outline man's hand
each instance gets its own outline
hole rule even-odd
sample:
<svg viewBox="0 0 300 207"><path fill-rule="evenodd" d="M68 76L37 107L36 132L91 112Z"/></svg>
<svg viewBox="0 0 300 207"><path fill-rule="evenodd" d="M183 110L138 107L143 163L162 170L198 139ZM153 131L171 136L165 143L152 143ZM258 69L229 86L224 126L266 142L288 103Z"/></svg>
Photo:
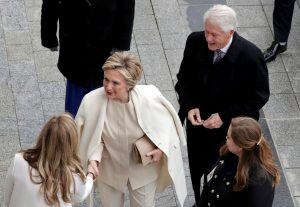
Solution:
<svg viewBox="0 0 300 207"><path fill-rule="evenodd" d="M215 113L211 115L208 119L203 122L203 126L206 128L212 129L216 128L220 128L223 124L223 122L220 117L218 113Z"/></svg>
<svg viewBox="0 0 300 207"><path fill-rule="evenodd" d="M201 125L203 124L203 120L201 120L200 114L200 110L197 108L193 108L195 109L191 109L188 113L188 118L192 125L197 126Z"/></svg>
<svg viewBox="0 0 300 207"><path fill-rule="evenodd" d="M95 177L95 178L99 176L98 163L98 161L94 160L90 160L88 166L88 172L91 172Z"/></svg>
<svg viewBox="0 0 300 207"><path fill-rule="evenodd" d="M146 154L147 157L152 156L152 158L151 163L158 162L160 161L163 154L163 152L158 148L157 148L152 151Z"/></svg>

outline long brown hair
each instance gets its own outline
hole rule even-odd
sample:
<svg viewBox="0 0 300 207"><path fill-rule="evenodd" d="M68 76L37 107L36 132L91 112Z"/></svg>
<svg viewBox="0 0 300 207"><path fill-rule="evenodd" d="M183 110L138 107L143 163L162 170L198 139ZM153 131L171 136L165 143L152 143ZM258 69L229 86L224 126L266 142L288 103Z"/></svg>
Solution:
<svg viewBox="0 0 300 207"><path fill-rule="evenodd" d="M240 154L239 158L236 175L236 183L233 187L233 191L239 191L245 188L249 181L249 175L251 167L256 165L260 165L273 179L273 186L279 184L280 177L278 169L275 163L273 158L272 151L266 139L263 137L261 128L258 122L252 118L248 117L237 117L232 119L231 124L229 129L229 133L234 143L242 149L241 156ZM225 155L229 151L226 144L221 147L220 151L220 155Z"/></svg>
<svg viewBox="0 0 300 207"><path fill-rule="evenodd" d="M81 166L79 157L77 156L78 136L75 123L72 117L69 114L65 113L59 116L53 116L43 127L38 137L35 147L22 151L24 159L28 162L29 166L30 176L31 181L36 184L41 184L40 191L43 194L45 201L48 205L52 205L58 207L60 206L58 195L60 192L63 202L71 203L70 195L72 183L75 187L73 176L73 173L77 173L84 181L85 176Z"/></svg>

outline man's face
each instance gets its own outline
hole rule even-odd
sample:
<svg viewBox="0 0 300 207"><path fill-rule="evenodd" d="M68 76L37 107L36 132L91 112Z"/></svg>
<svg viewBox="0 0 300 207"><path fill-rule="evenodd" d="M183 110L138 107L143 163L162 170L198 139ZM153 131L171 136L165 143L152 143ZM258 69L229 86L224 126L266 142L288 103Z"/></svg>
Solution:
<svg viewBox="0 0 300 207"><path fill-rule="evenodd" d="M226 46L234 32L233 30L232 30L228 32L224 32L218 25L212 24L208 21L206 21L205 24L205 37L208 44L208 48L213 51L220 49Z"/></svg>

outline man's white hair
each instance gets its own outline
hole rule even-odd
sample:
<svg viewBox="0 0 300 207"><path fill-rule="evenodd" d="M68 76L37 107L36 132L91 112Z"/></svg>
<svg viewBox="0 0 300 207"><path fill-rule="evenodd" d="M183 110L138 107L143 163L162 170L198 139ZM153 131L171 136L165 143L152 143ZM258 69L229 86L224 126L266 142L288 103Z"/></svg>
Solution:
<svg viewBox="0 0 300 207"><path fill-rule="evenodd" d="M230 32L228 31L232 30L236 31L237 25L237 20L235 11L231 8L225 5L217 4L208 9L205 13L203 18L204 24L208 21L212 24L217 25L225 32Z"/></svg>

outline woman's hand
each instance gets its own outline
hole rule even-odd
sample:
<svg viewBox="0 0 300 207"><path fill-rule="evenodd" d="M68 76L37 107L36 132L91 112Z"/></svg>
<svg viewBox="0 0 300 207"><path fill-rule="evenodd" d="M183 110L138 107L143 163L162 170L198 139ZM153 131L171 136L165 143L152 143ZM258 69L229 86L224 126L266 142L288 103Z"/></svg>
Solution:
<svg viewBox="0 0 300 207"><path fill-rule="evenodd" d="M98 178L99 174L98 165L99 165L98 161L94 160L90 160L88 166L88 173L89 173L93 174L94 178L95 180L97 176Z"/></svg>
<svg viewBox="0 0 300 207"><path fill-rule="evenodd" d="M151 156L152 157L151 162L151 163L155 162L159 162L160 161L163 154L163 152L158 148L157 148L152 151L146 154L147 157Z"/></svg>

